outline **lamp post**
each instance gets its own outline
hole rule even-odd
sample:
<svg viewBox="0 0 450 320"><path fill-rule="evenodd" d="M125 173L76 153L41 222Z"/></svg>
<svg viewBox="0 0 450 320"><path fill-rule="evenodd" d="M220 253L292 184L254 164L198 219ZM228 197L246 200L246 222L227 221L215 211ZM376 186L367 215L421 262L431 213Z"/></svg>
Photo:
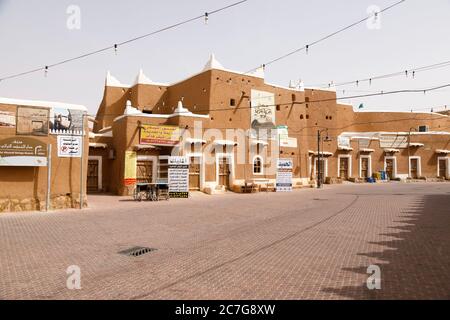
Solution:
<svg viewBox="0 0 450 320"><path fill-rule="evenodd" d="M408 135L408 144L407 149L408 147L408 178L411 179L411 163L410 154L411 136L411 132L414 131L415 131L416 133L417 129L413 127L410 127Z"/></svg>
<svg viewBox="0 0 450 320"><path fill-rule="evenodd" d="M320 149L321 141L321 133L323 132L327 132L327 134L325 138L326 141L330 141L330 139L328 135L328 129L326 128L327 129L318 130L317 133L317 142L318 156L317 161L318 159L317 168L317 188L322 188L323 183L322 178L321 171L321 164L322 158Z"/></svg>

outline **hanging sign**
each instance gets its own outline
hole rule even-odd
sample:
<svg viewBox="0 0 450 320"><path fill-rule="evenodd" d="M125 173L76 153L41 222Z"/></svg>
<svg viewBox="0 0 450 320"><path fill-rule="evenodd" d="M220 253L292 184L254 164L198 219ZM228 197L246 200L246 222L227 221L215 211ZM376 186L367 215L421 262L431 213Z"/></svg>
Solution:
<svg viewBox="0 0 450 320"><path fill-rule="evenodd" d="M81 158L82 156L82 148L83 150L82 141L82 137L80 136L59 136L57 137L58 147L58 157L63 157L63 158L67 157L74 158Z"/></svg>
<svg viewBox="0 0 450 320"><path fill-rule="evenodd" d="M12 137L0 141L0 166L47 166L47 145L43 142L32 138L24 137Z"/></svg>
<svg viewBox="0 0 450 320"><path fill-rule="evenodd" d="M293 160L291 159L277 159L277 163L276 186L276 191L279 192L288 192L292 191L292 178L293 164Z"/></svg>
<svg viewBox="0 0 450 320"><path fill-rule="evenodd" d="M189 198L189 157L169 157L168 163L169 167L168 172L169 194L171 198Z"/></svg>

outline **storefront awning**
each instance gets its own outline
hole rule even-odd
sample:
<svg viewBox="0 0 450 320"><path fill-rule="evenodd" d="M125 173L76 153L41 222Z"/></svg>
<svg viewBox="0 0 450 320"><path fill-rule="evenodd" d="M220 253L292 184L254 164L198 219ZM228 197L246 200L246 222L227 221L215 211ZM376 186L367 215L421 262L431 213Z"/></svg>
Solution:
<svg viewBox="0 0 450 320"><path fill-rule="evenodd" d="M410 143L409 146L415 148L419 147L423 147L425 145L422 143Z"/></svg>
<svg viewBox="0 0 450 320"><path fill-rule="evenodd" d="M213 143L215 144L213 145L229 146L237 146L238 144L237 142L228 140L215 140Z"/></svg>
<svg viewBox="0 0 450 320"><path fill-rule="evenodd" d="M106 149L108 145L105 143L89 143L89 147L94 148L102 148Z"/></svg>
<svg viewBox="0 0 450 320"><path fill-rule="evenodd" d="M185 141L186 143L191 144L206 144L206 140L202 139L188 138Z"/></svg>
<svg viewBox="0 0 450 320"><path fill-rule="evenodd" d="M349 147L338 147L338 150L343 151L353 151L353 148Z"/></svg>
<svg viewBox="0 0 450 320"><path fill-rule="evenodd" d="M140 145L135 145L134 148L136 150L150 150L157 149L159 148L153 145L146 145L138 144Z"/></svg>
<svg viewBox="0 0 450 320"><path fill-rule="evenodd" d="M450 154L450 150L441 149L437 149L436 152L438 154Z"/></svg>
<svg viewBox="0 0 450 320"><path fill-rule="evenodd" d="M326 157L332 156L333 154L332 152L328 152L324 151L325 152L320 152L320 155ZM310 149L309 154L314 154L312 155L318 156L318 152L316 151L311 151Z"/></svg>
<svg viewBox="0 0 450 320"><path fill-rule="evenodd" d="M389 148L384 150L386 154L387 153L398 153L401 151L398 149Z"/></svg>
<svg viewBox="0 0 450 320"><path fill-rule="evenodd" d="M267 146L270 144L267 141L263 140L252 140L251 143L253 145L258 145Z"/></svg>

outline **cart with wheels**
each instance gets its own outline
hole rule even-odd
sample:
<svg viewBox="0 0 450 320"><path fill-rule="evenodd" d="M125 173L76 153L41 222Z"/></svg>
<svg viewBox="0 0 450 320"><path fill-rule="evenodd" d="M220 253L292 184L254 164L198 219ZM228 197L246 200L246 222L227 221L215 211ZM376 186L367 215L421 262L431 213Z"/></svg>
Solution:
<svg viewBox="0 0 450 320"><path fill-rule="evenodd" d="M151 191L151 184L149 183L137 183L135 187L133 197L135 201L140 201L148 199Z"/></svg>

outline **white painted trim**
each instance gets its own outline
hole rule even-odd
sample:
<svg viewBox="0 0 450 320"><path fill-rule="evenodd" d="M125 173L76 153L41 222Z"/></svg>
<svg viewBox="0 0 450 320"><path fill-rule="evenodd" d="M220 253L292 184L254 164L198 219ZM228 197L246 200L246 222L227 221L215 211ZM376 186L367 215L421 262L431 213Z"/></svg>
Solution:
<svg viewBox="0 0 450 320"><path fill-rule="evenodd" d="M439 173L440 169L439 162L441 160L446 160L447 171L446 175L447 174L446 178L449 178L450 176L450 170L449 165L450 161L449 160L450 158L448 157L437 157L437 177L439 177Z"/></svg>
<svg viewBox="0 0 450 320"><path fill-rule="evenodd" d="M418 161L418 176L420 177L422 176L421 163L421 157L419 156L411 156L409 157L408 166L408 177L410 178L412 177L411 172L411 160L413 159L417 159Z"/></svg>
<svg viewBox="0 0 450 320"><path fill-rule="evenodd" d="M200 190L203 190L205 186L205 166L204 157L202 153L190 153L186 154L186 158L187 156L190 162L191 157L192 158L199 158L200 160Z"/></svg>
<svg viewBox="0 0 450 320"><path fill-rule="evenodd" d="M352 176L352 156L350 155L345 155L339 154L338 156L337 167L338 171L337 172L337 176L340 177L340 159L343 158L347 158L349 159L348 164L348 178L351 178Z"/></svg>
<svg viewBox="0 0 450 320"><path fill-rule="evenodd" d="M231 167L230 178L229 176L230 182L230 188L234 183L235 178L234 171L235 171L234 164L234 154L232 153L216 153L216 185L219 185L219 159L221 158L225 158L229 159L229 164Z"/></svg>
<svg viewBox="0 0 450 320"><path fill-rule="evenodd" d="M386 164L386 160L389 159L393 159L394 173L393 171L394 178L397 178L397 157L395 156L385 156L384 159L384 171L386 172L387 165Z"/></svg>
<svg viewBox="0 0 450 320"><path fill-rule="evenodd" d="M252 174L256 176L264 175L264 160L262 156L260 155L256 155L253 157L252 166ZM259 173L255 173L254 171L254 167L255 161L258 157L259 158L261 163L261 172Z"/></svg>
<svg viewBox="0 0 450 320"><path fill-rule="evenodd" d="M362 178L362 159L365 158L369 159L368 164L368 176L371 177L372 177L372 159L371 155L360 155L359 164L359 177Z"/></svg>
<svg viewBox="0 0 450 320"><path fill-rule="evenodd" d="M98 189L99 191L103 189L102 186L102 156L88 156L88 160L97 160L98 162Z"/></svg>
<svg viewBox="0 0 450 320"><path fill-rule="evenodd" d="M152 167L152 182L153 184L156 180L157 178L157 170L158 156L157 156L138 155L137 156L137 161L151 161L153 162Z"/></svg>

